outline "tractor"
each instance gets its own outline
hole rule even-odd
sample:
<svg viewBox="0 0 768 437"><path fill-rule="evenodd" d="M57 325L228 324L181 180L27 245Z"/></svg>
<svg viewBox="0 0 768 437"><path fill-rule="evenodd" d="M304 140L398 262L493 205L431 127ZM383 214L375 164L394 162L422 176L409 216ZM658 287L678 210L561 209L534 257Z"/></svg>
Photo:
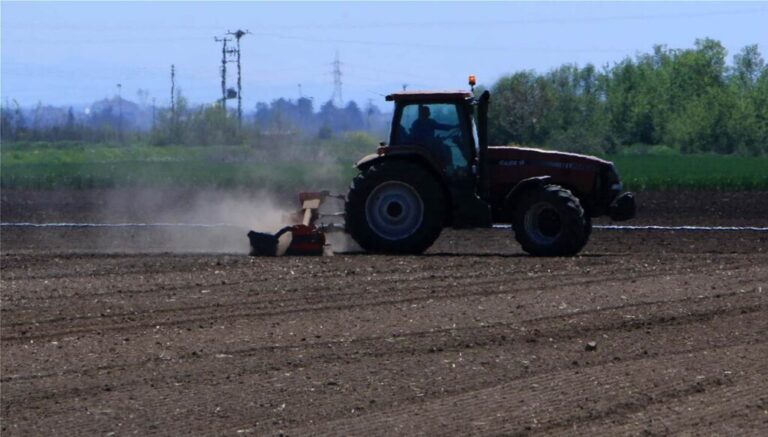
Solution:
<svg viewBox="0 0 768 437"><path fill-rule="evenodd" d="M627 220L635 216L635 201L632 193L624 192L615 166L610 162L591 156L521 147L488 146L488 112L490 93L486 90L476 97L472 91L405 91L386 95L386 100L395 103L388 144L382 142L375 153L364 157L356 163L357 172L344 199L344 230L367 252L388 254L420 254L432 245L445 227L461 229L511 225L516 239L525 251L534 256L570 256L579 253L589 240L593 218L605 215L616 221ZM302 232L314 229L315 208L327 192L304 195L305 211ZM309 233L312 237L322 236L322 228L317 228L317 234ZM474 77L470 76L470 85L474 91Z"/></svg>
<svg viewBox="0 0 768 437"><path fill-rule="evenodd" d="M589 156L519 147L488 147L488 115L490 93L486 90L478 97L467 91L432 92L419 91L391 93L385 99L395 103L388 145L383 142L375 154L366 156L356 163L359 173L352 182L346 199L345 212L346 230L363 249L369 252L419 254L430 248L445 226L462 229L491 226L495 224L511 224L516 238L526 252L540 256L564 256L577 254L586 244L590 235L592 218L607 215L617 221L631 219L635 213L635 202L632 193L622 193L622 185L615 167L611 162Z"/></svg>

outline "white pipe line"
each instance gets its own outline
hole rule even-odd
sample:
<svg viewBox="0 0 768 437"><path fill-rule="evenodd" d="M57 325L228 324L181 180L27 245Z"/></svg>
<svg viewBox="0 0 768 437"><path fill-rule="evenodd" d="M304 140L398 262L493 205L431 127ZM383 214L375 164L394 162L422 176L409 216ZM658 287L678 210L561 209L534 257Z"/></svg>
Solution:
<svg viewBox="0 0 768 437"><path fill-rule="evenodd" d="M245 229L248 227L224 223L205 224L197 223L69 223L65 222L59 223L4 222L0 226L5 227L59 228L119 228L142 227L181 227L214 228L234 228ZM768 227L748 227L726 226L672 226L650 225L594 225L592 229L608 230L631 231L738 231L761 232L768 232ZM512 226L508 224L495 224L492 228L503 229L508 229Z"/></svg>
<svg viewBox="0 0 768 437"><path fill-rule="evenodd" d="M138 227L189 227L216 228L229 227L246 229L246 227L232 224L220 223L209 224L187 223L69 223L65 222L59 223L41 223L19 222L17 223L3 222L0 226L5 227L24 227L47 228L62 228L66 227L79 228L115 228Z"/></svg>
<svg viewBox="0 0 768 437"><path fill-rule="evenodd" d="M672 226L650 225L593 225L593 229L606 230L633 231L737 231L760 232L768 232L768 227L748 227L726 226ZM510 224L495 224L493 228L506 229L511 228Z"/></svg>
<svg viewBox="0 0 768 437"><path fill-rule="evenodd" d="M768 227L747 227L725 226L713 226L709 227L705 226L669 226L647 225L595 225L593 228L609 230L657 230L672 231L676 230L687 231L745 231L768 232Z"/></svg>

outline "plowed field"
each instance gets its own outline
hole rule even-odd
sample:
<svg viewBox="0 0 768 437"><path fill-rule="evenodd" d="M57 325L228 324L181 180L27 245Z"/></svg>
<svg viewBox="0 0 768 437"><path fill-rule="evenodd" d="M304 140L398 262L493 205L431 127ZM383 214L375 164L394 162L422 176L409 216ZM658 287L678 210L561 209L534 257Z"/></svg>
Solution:
<svg viewBox="0 0 768 437"><path fill-rule="evenodd" d="M2 229L1 392L3 435L146 434L186 435L427 434L639 434L766 435L768 431L768 234L752 232L630 232L596 230L581 256L570 258L533 258L522 253L508 230L446 231L426 255L401 257L346 254L314 258L250 258L237 253L164 252L168 236L149 229ZM768 226L768 193L640 193L641 215L630 224ZM3 221L93 220L85 202L45 212L45 193L3 193ZM180 231L172 240L196 241L242 237L199 229Z"/></svg>

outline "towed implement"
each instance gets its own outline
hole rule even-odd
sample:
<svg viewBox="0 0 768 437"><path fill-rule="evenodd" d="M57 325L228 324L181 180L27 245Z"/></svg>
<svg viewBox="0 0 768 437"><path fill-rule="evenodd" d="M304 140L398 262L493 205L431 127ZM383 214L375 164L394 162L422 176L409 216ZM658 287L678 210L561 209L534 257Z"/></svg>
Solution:
<svg viewBox="0 0 768 437"><path fill-rule="evenodd" d="M343 196L332 194L326 190L321 192L305 192L299 193L299 201L302 209L284 219L288 222L298 222L298 224L289 225L284 227L274 234L252 231L247 234L251 247L250 256L312 255L322 255L325 249L326 241L325 233L331 231L342 231L343 227L333 223L326 223L318 224L317 220L321 217L320 206L328 197L344 199ZM338 216L342 214L327 214L331 216Z"/></svg>
<svg viewBox="0 0 768 437"><path fill-rule="evenodd" d="M490 96L488 90L476 97L472 91L419 91L394 93L385 98L395 103L389 141L356 163L359 173L353 180L345 197L325 192L300 194L302 210L294 216L294 225L286 227L275 235L249 232L253 255L305 254L321 254L326 232L344 230L364 251L389 254L420 254L431 246L446 226L460 229L490 227L494 224L511 224L516 239L525 251L535 256L568 256L578 254L590 238L593 218L607 215L616 222L631 219L635 214L634 194L624 192L617 170L611 162L591 156L521 147L489 147L487 115ZM344 217L344 224L323 224L320 206L329 196L344 200L344 211L334 215ZM288 234L292 238L281 247L280 240ZM474 77L470 75L470 85L474 87Z"/></svg>

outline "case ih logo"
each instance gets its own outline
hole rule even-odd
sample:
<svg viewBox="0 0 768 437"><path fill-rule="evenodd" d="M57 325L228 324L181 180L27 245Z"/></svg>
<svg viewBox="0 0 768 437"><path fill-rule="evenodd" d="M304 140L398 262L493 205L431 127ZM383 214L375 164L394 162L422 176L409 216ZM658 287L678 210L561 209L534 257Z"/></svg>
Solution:
<svg viewBox="0 0 768 437"><path fill-rule="evenodd" d="M526 165L524 160L500 160L499 162L498 160L498 165L503 166L508 166L510 167Z"/></svg>
<svg viewBox="0 0 768 437"><path fill-rule="evenodd" d="M501 166L513 167L520 166L534 166L563 169L586 171L593 171L594 169L592 166L583 164L551 161L538 161L516 160L500 160L496 163Z"/></svg>

